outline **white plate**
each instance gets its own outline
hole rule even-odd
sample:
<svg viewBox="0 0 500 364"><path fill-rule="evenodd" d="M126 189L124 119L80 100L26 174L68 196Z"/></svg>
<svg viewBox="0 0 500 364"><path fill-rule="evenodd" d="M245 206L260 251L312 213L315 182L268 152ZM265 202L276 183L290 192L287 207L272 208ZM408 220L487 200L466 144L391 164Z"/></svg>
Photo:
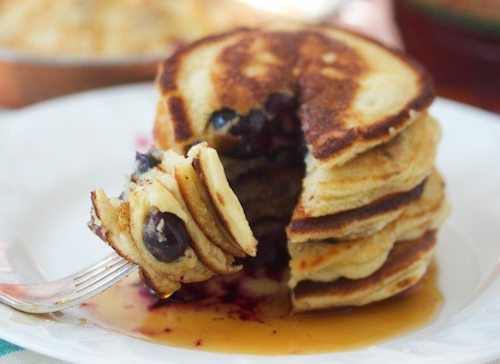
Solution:
<svg viewBox="0 0 500 364"><path fill-rule="evenodd" d="M448 194L453 210L440 235L438 247L439 284L445 298L444 307L434 321L425 328L390 341L361 350L342 353L286 357L272 357L218 354L159 345L110 332L97 326L79 324L77 311L70 311L56 319L26 315L0 305L0 337L29 349L64 360L81 363L109 362L114 363L304 363L364 363L368 362L393 363L435 362L472 363L500 358L500 117L474 108L443 100L437 100L431 111L442 123L444 132L437 161L448 183ZM85 225L89 215L89 191L99 185L116 194L121 190L122 176L132 168L133 152L150 137L156 99L153 85L137 85L85 93L48 102L0 117L0 279L33 282L61 277L100 259L109 252L108 248L88 231Z"/></svg>

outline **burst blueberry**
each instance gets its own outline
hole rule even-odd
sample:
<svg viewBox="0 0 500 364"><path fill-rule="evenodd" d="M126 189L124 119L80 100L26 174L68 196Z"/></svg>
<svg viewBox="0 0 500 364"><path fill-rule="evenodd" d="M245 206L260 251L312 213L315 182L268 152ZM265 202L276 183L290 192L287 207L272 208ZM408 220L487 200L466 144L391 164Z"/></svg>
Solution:
<svg viewBox="0 0 500 364"><path fill-rule="evenodd" d="M264 154L268 147L272 133L266 114L260 110L251 110L249 114L241 118L238 123L233 125L229 130L229 134L230 134L239 138L239 143L234 147L227 151L227 154L235 158L251 158Z"/></svg>
<svg viewBox="0 0 500 364"><path fill-rule="evenodd" d="M265 103L264 107L267 112L271 115L276 115L284 111L287 112L291 110L293 112L297 107L295 99L291 96L281 93L275 93L270 95L269 95Z"/></svg>
<svg viewBox="0 0 500 364"><path fill-rule="evenodd" d="M238 121L239 116L234 110L227 108L225 108L215 112L211 115L210 120L215 130L219 130L223 128L230 123L234 123Z"/></svg>
<svg viewBox="0 0 500 364"><path fill-rule="evenodd" d="M159 261L167 263L175 261L183 255L189 245L191 240L185 226L184 222L174 214L157 210L152 210L146 217L143 229L143 239L145 246L152 255Z"/></svg>
<svg viewBox="0 0 500 364"><path fill-rule="evenodd" d="M135 158L136 164L136 171L141 174L146 172L160 163L160 161L154 157L151 153L141 154L143 153L136 152Z"/></svg>

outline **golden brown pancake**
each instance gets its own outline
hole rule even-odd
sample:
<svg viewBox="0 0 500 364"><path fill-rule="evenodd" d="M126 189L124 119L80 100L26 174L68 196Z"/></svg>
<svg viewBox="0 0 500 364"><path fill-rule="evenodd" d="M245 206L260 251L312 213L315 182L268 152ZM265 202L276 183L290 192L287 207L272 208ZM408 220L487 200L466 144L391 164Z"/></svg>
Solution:
<svg viewBox="0 0 500 364"><path fill-rule="evenodd" d="M177 259L173 264L158 263L153 256L149 257L147 252L142 251L143 247L136 244L131 233L130 212L130 204L115 198L109 199L101 189L92 192L93 215L89 224L90 228L119 254L126 259L140 265L143 273L150 282L153 289L162 296L168 296L181 287L180 281L187 282L204 281L215 274L203 264L191 247L187 248L182 256ZM182 212L177 211L182 217L187 218ZM176 206L169 210L174 210ZM162 207L165 211L167 208Z"/></svg>
<svg viewBox="0 0 500 364"><path fill-rule="evenodd" d="M429 179L423 194L415 203L411 204L405 209L398 219L397 234L399 240L410 240L416 238L421 235L426 231L431 230L437 230L449 215L450 209L445 197L445 185L444 181L437 171L435 170Z"/></svg>
<svg viewBox="0 0 500 364"><path fill-rule="evenodd" d="M226 177L223 166L215 149L208 147L205 142L192 147L187 154L193 161L193 166L198 172L206 187L209 196L217 216L223 223L234 240L237 241L241 249L247 254L255 257L257 244L244 213L243 209L237 197L232 190Z"/></svg>
<svg viewBox="0 0 500 364"><path fill-rule="evenodd" d="M358 239L338 241L315 241L301 244L289 243L288 247L291 258L289 263L291 271L289 285L292 289L299 281L308 280L327 282L333 281L341 277L357 279L369 276L383 265L396 240L396 231L397 223L393 222L374 234Z"/></svg>
<svg viewBox="0 0 500 364"><path fill-rule="evenodd" d="M299 101L298 114L303 132L312 157L319 163L331 166L343 163L356 155L390 139L410 125L430 104L434 96L430 80L426 72L405 54L349 31L325 25L278 24L266 28L242 29L203 39L183 49L161 65L157 83L161 95L155 125L155 140L158 146L184 151L186 146L197 140L211 140L214 133L208 122L211 114L226 107L242 114L262 107L269 94L279 92L296 95Z"/></svg>
<svg viewBox="0 0 500 364"><path fill-rule="evenodd" d="M304 211L302 204L298 205L295 210L291 221L287 229L288 237L292 243L299 243L311 240L334 239L352 239L370 235L380 230L387 224L394 220L404 211L405 207L409 205L420 197L425 187L425 181L414 188L405 192L401 192L385 196L367 205L353 209L323 216L313 217L309 217Z"/></svg>
<svg viewBox="0 0 500 364"><path fill-rule="evenodd" d="M426 271L434 252L436 241L436 235L434 231L429 231L416 239L398 242L391 251L387 260L383 266L373 274L363 279L347 279L343 278L330 282L300 281L293 290L292 296L294 313L316 311L335 307L356 306L366 305L371 302L378 301L395 295L407 289L419 281Z"/></svg>
<svg viewBox="0 0 500 364"><path fill-rule="evenodd" d="M304 210L309 216L321 216L366 205L377 199L390 194L410 190L423 181L432 172L440 134L440 127L436 120L425 114L398 136L389 142L372 149L362 154L340 166L330 168L319 165L309 169L303 184L302 198Z"/></svg>

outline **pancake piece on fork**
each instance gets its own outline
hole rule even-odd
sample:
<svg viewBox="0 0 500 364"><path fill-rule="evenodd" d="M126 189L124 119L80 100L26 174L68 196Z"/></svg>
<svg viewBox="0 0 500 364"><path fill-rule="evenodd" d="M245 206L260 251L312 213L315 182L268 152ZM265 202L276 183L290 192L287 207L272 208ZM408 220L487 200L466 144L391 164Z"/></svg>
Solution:
<svg viewBox="0 0 500 364"><path fill-rule="evenodd" d="M230 274L238 271L243 267L234 264L234 257L255 256L257 243L249 226L241 206L228 184L216 151L203 144L193 148L194 157L184 157L171 151L155 151L146 155L137 154L138 166L121 198L109 198L103 190L92 191L93 212L89 227L122 256L128 260L139 265L147 283L159 296L168 297L185 283L204 281L216 274ZM220 202L218 195L224 195L224 203ZM200 169L196 166L198 160L202 160ZM231 214L232 219L223 218Z"/></svg>

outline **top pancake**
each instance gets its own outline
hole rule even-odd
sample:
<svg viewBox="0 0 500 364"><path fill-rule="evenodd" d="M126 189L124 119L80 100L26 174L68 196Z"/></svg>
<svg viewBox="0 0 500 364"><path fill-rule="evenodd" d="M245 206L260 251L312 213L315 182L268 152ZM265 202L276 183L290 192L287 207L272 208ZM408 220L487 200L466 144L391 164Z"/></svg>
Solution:
<svg viewBox="0 0 500 364"><path fill-rule="evenodd" d="M300 104L298 113L307 144L314 159L323 164L334 166L343 163L358 154L390 139L409 125L432 102L433 92L430 80L424 70L406 55L351 32L325 25L307 26L295 24L282 25L257 29L241 29L203 39L185 48L163 63L157 80L161 95L155 126L156 144L162 148L172 147L180 151L195 140L203 139L210 114L225 107L244 115L251 109L260 108L269 94L279 92L292 93L297 96Z"/></svg>
<svg viewBox="0 0 500 364"><path fill-rule="evenodd" d="M387 195L410 190L422 182L432 171L436 155L441 132L438 122L432 116L424 114L408 128L390 141L368 151L354 158L347 163L333 168L324 168L320 166L312 169L309 163L308 172L303 183L302 202L304 210L309 216L321 216L364 206Z"/></svg>

